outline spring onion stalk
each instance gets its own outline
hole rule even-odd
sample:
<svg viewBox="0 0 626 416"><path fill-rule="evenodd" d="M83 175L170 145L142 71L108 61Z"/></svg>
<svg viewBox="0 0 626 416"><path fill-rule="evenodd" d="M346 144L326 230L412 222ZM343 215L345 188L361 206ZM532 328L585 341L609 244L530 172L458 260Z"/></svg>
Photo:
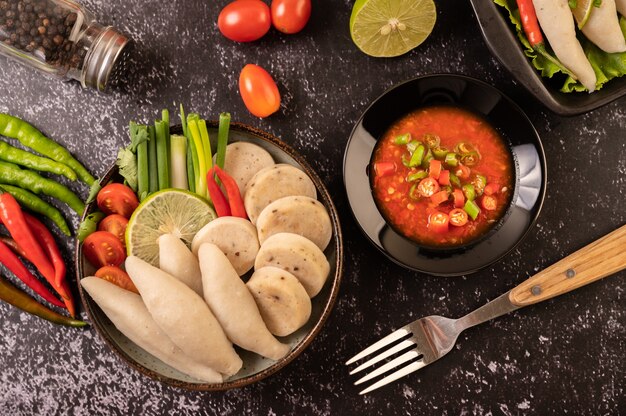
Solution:
<svg viewBox="0 0 626 416"><path fill-rule="evenodd" d="M201 136L206 165L207 171L211 169L213 164L213 159L208 131L206 125L205 119L200 119L198 122L198 126Z"/></svg>
<svg viewBox="0 0 626 416"><path fill-rule="evenodd" d="M180 118L183 131L183 135L189 139L187 125L187 121L182 103L180 105Z"/></svg>
<svg viewBox="0 0 626 416"><path fill-rule="evenodd" d="M228 143L229 131L231 117L230 113L225 112L220 114L219 120L218 135L218 139L216 155L216 163L220 168L224 168L225 159L226 147Z"/></svg>
<svg viewBox="0 0 626 416"><path fill-rule="evenodd" d="M195 193L195 178L193 162L193 158L192 149L193 147L190 143L187 147L187 155L186 160L187 174L188 188L190 191Z"/></svg>
<svg viewBox="0 0 626 416"><path fill-rule="evenodd" d="M170 122L169 111L165 108L162 112L162 121L164 124L164 129L166 140L166 144L167 157L166 159L167 163L167 167L168 177L167 175L168 183L168 188L170 184L169 175L170 170L171 172L171 149L170 126Z"/></svg>
<svg viewBox="0 0 626 416"><path fill-rule="evenodd" d="M146 197L149 191L149 169L148 146L148 141L143 141L137 145L136 155L137 153L137 166L138 188L138 193L140 200ZM134 129L131 124L131 135L133 130L135 131L135 134L140 134L141 131L147 131L147 126L137 126L136 124Z"/></svg>
<svg viewBox="0 0 626 416"><path fill-rule="evenodd" d="M206 198L207 194L206 173L208 172L205 156L202 144L202 139L198 127L198 122L194 119L188 120L188 128L193 141L193 145L196 151L198 159L198 175L196 175L196 193Z"/></svg>
<svg viewBox="0 0 626 416"><path fill-rule="evenodd" d="M172 188L188 189L187 168L187 138L180 135L171 135L171 150L170 155L171 161L170 180Z"/></svg>
<svg viewBox="0 0 626 416"><path fill-rule="evenodd" d="M158 179L159 189L169 188L169 171L168 167L169 163L167 143L167 124L161 121L155 121L156 137L156 145L158 169Z"/></svg>
<svg viewBox="0 0 626 416"><path fill-rule="evenodd" d="M154 126L148 126L149 141L148 142L148 158L149 180L149 193L153 193L159 190L158 179L158 167L157 156L156 141L155 130Z"/></svg>

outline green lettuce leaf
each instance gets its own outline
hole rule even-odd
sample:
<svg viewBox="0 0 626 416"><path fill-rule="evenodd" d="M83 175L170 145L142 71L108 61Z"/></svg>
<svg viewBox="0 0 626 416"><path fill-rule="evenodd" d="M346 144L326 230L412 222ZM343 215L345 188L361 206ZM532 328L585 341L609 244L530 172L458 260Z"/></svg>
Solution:
<svg viewBox="0 0 626 416"><path fill-rule="evenodd" d="M515 25L517 35L524 47L524 54L529 57L534 67L541 72L542 77L552 78L557 73L564 75L565 80L560 90L567 93L572 92L579 92L586 91L586 88L578 81L567 75L567 71L561 66L552 61L555 59L553 52L546 43L547 56L538 53L531 46L523 31L518 10L515 0L494 0L495 3L505 8L508 12L510 21ZM586 55L597 77L596 89L600 89L605 83L614 78L620 77L626 74L626 52L609 54L603 51L589 41L579 32L579 39ZM620 26L626 38L626 19L622 16L620 19Z"/></svg>

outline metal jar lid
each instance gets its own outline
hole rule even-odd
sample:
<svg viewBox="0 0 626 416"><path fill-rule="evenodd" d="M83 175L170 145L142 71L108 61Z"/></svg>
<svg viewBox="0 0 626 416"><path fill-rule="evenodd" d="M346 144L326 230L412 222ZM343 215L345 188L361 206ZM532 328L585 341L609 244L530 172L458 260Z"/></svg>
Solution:
<svg viewBox="0 0 626 416"><path fill-rule="evenodd" d="M125 36L118 32L115 28L109 26L104 28L91 47L85 59L83 68L81 81L83 86L95 88L99 91L104 91L108 86L124 68L129 43L129 39Z"/></svg>

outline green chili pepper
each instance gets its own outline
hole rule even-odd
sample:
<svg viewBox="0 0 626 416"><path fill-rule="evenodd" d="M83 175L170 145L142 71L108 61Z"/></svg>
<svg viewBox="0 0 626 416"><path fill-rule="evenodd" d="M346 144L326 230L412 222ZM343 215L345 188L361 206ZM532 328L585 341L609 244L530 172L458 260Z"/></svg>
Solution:
<svg viewBox="0 0 626 416"><path fill-rule="evenodd" d="M82 327L88 324L87 323L61 315L42 305L32 298L11 284L0 275L0 299L24 311L42 318L54 323L74 327Z"/></svg>
<svg viewBox="0 0 626 416"><path fill-rule="evenodd" d="M418 200L420 197L419 193L417 190L418 183L414 183L409 190L409 196L411 199Z"/></svg>
<svg viewBox="0 0 626 416"><path fill-rule="evenodd" d="M83 165L71 155L69 151L54 141L46 137L32 125L18 118L4 113L0 113L0 134L10 138L16 139L23 145L53 160L66 165L74 171L81 180L89 185L95 182L95 178L91 175Z"/></svg>
<svg viewBox="0 0 626 416"><path fill-rule="evenodd" d="M471 144L463 142L461 142L456 145L454 150L458 153L465 154L470 153L476 151L476 148Z"/></svg>
<svg viewBox="0 0 626 416"><path fill-rule="evenodd" d="M454 167L458 166L458 161L457 154L455 153L447 153L445 156L444 163L448 165L449 166Z"/></svg>
<svg viewBox="0 0 626 416"><path fill-rule="evenodd" d="M428 176L428 172L424 171L425 170L420 170L420 171L410 174L406 177L406 181L408 182L412 182L420 180L425 178Z"/></svg>
<svg viewBox="0 0 626 416"><path fill-rule="evenodd" d="M437 159L441 160L445 159L446 155L450 152L449 151L446 147L438 146L432 149L434 157Z"/></svg>
<svg viewBox="0 0 626 416"><path fill-rule="evenodd" d="M433 153L432 153L431 149L428 149L422 160L421 167L425 169L428 169L430 166L430 161L434 159Z"/></svg>
<svg viewBox="0 0 626 416"><path fill-rule="evenodd" d="M80 223L77 234L77 237L80 242L84 241L85 238L91 234L96 231L98 223L106 216L103 212L96 211L91 213Z"/></svg>
<svg viewBox="0 0 626 416"><path fill-rule="evenodd" d="M449 177L450 175L450 183L454 186L458 188L462 187L461 186L461 184L460 180L454 173L450 172Z"/></svg>
<svg viewBox="0 0 626 416"><path fill-rule="evenodd" d="M424 142L430 149L435 148L439 146L440 144L440 138L437 134L426 133L423 137Z"/></svg>
<svg viewBox="0 0 626 416"><path fill-rule="evenodd" d="M471 182L475 189L476 193L477 196L481 196L487 183L486 177L482 175L478 174Z"/></svg>
<svg viewBox="0 0 626 416"><path fill-rule="evenodd" d="M408 144L411 138L411 134L410 133L406 133L395 137L394 142L397 145L404 145Z"/></svg>
<svg viewBox="0 0 626 416"><path fill-rule="evenodd" d="M34 170L47 172L64 176L71 180L76 180L76 174L72 169L65 165L50 159L39 156L12 146L0 140L0 159L20 165Z"/></svg>
<svg viewBox="0 0 626 416"><path fill-rule="evenodd" d="M473 184L466 184L462 186L462 190L465 196L468 201L472 201L474 200L476 196L476 192Z"/></svg>
<svg viewBox="0 0 626 416"><path fill-rule="evenodd" d="M473 219L471 220L475 220L480 212L480 209L476 203L472 200L467 200L464 206L464 209L467 214Z"/></svg>
<svg viewBox="0 0 626 416"><path fill-rule="evenodd" d="M461 162L465 165L471 167L471 166L475 166L480 160L480 156L478 152L474 151L472 152L466 153L461 156Z"/></svg>
<svg viewBox="0 0 626 416"><path fill-rule="evenodd" d="M20 169L17 165L5 162L0 162L0 183L18 186L28 190L36 194L44 194L55 198L67 204L80 216L84 210L84 204L81 199L68 188L52 180L43 177L33 171Z"/></svg>
<svg viewBox="0 0 626 416"><path fill-rule="evenodd" d="M419 146L423 144L419 141L413 140L407 143L406 147L410 154L413 154L418 147Z"/></svg>
<svg viewBox="0 0 626 416"><path fill-rule="evenodd" d="M409 167L415 167L421 165L423 157L424 157L425 150L424 146L420 145L416 149L411 156L410 160L409 161Z"/></svg>
<svg viewBox="0 0 626 416"><path fill-rule="evenodd" d="M0 188L12 195L21 205L31 211L44 215L54 222L64 234L70 236L71 232L64 218L59 210L29 191L10 185L1 185Z"/></svg>

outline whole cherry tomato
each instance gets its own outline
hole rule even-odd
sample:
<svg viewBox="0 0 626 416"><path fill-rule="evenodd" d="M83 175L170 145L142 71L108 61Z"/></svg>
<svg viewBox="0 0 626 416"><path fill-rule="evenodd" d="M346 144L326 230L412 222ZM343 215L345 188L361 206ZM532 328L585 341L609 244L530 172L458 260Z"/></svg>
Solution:
<svg viewBox="0 0 626 416"><path fill-rule="evenodd" d="M261 118L269 116L278 110L280 106L280 95L276 84L270 74L261 67L253 64L248 64L242 70L239 79L239 87L241 96L248 110L254 115Z"/></svg>
<svg viewBox="0 0 626 416"><path fill-rule="evenodd" d="M271 11L272 23L277 30L287 34L293 34L302 30L309 20L311 13L311 0L273 0L271 4Z"/></svg>
<svg viewBox="0 0 626 416"><path fill-rule="evenodd" d="M119 214L129 219L130 217L139 204L138 198L132 190L131 188L119 183L112 183L103 187L97 194L97 204L100 210L106 214Z"/></svg>
<svg viewBox="0 0 626 416"><path fill-rule="evenodd" d="M265 3L260 0L236 0L224 7L220 13L218 19L218 27L221 33L229 39L239 42L249 42L254 41L264 36L268 31L271 25L270 9Z"/></svg>

